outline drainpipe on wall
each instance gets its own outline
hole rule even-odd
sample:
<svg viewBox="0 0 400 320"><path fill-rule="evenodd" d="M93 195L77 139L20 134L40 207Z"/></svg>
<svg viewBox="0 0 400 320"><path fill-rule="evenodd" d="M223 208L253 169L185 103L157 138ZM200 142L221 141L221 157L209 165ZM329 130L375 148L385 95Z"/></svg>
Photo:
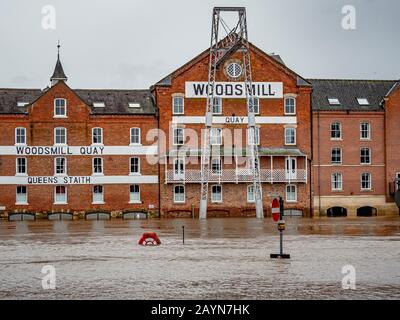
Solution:
<svg viewBox="0 0 400 320"><path fill-rule="evenodd" d="M320 160L320 111L318 108L317 112L318 128L317 140L318 148L318 208L319 216L321 216L321 179Z"/></svg>

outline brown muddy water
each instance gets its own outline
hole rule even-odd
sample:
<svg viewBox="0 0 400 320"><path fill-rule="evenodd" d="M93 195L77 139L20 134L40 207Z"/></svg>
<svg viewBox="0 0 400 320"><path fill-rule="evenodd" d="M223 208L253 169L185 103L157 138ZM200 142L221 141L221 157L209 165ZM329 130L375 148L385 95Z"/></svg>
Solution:
<svg viewBox="0 0 400 320"><path fill-rule="evenodd" d="M0 222L0 299L400 299L400 218L326 218L316 219L288 218L284 241L284 251L291 254L291 260L270 260L269 254L279 252L279 234L274 223L269 218L262 221L254 219L210 219L203 221L188 219L171 220L51 221ZM346 265L353 265L356 271L356 290L342 290L342 268ZM42 267L46 265L53 265L56 270L56 289L42 289ZM156 231L163 243L157 247L143 247L136 244L142 233L148 231ZM185 245L182 244L182 226L185 226Z"/></svg>

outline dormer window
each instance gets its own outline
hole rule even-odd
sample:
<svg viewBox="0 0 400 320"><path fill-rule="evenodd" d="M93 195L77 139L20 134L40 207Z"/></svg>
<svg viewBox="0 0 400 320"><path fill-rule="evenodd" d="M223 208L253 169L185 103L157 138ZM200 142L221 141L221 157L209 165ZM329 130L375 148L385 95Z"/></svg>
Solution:
<svg viewBox="0 0 400 320"><path fill-rule="evenodd" d="M105 103L103 102L93 102L93 107L98 108L103 108L105 107Z"/></svg>
<svg viewBox="0 0 400 320"><path fill-rule="evenodd" d="M369 103L368 99L364 98L357 98L357 101L360 106L368 106L369 104Z"/></svg>
<svg viewBox="0 0 400 320"><path fill-rule="evenodd" d="M17 107L24 107L30 103L27 102L17 102Z"/></svg>
<svg viewBox="0 0 400 320"><path fill-rule="evenodd" d="M128 104L129 108L140 108L141 107L140 103L131 103L131 102Z"/></svg>
<svg viewBox="0 0 400 320"><path fill-rule="evenodd" d="M338 98L328 98L328 100L329 104L334 106L339 105L340 105L340 102Z"/></svg>
<svg viewBox="0 0 400 320"><path fill-rule="evenodd" d="M61 98L57 98L55 99L54 100L54 117L58 117L62 118L67 116L67 104L66 99Z"/></svg>

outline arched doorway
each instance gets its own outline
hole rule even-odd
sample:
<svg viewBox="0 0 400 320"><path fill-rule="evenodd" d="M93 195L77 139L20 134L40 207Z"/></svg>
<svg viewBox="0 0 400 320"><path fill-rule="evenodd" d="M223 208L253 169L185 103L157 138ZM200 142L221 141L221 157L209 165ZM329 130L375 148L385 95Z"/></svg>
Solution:
<svg viewBox="0 0 400 320"><path fill-rule="evenodd" d="M347 209L343 207L332 207L327 210L327 216L330 217L347 217Z"/></svg>
<svg viewBox="0 0 400 320"><path fill-rule="evenodd" d="M377 209L373 207L367 206L363 207L361 207L357 209L357 216L362 217L367 217L376 216L377 214Z"/></svg>

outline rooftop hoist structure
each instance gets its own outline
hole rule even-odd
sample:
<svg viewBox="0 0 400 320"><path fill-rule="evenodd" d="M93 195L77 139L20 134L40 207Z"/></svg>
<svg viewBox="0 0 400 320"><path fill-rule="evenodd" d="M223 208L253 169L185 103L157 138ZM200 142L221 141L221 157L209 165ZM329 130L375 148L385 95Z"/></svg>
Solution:
<svg viewBox="0 0 400 320"><path fill-rule="evenodd" d="M249 166L252 173L253 181L253 189L255 200L256 218L264 218L262 199L262 189L260 177L260 163L257 144L255 144L256 138L255 119L252 84L250 53L248 38L246 16L246 12L244 7L213 7L211 35L208 82L203 146L201 157L201 194L199 218L204 220L207 216L208 188L210 169L210 161L211 151L210 134L213 123L213 108L217 70L225 60L231 54L237 51L242 52L242 57L243 79L245 87L248 121L248 131L249 139L246 154L249 158ZM233 29L229 28L220 15L224 12L230 12L237 13L237 23ZM227 34L224 38L219 39L220 29L221 25Z"/></svg>

